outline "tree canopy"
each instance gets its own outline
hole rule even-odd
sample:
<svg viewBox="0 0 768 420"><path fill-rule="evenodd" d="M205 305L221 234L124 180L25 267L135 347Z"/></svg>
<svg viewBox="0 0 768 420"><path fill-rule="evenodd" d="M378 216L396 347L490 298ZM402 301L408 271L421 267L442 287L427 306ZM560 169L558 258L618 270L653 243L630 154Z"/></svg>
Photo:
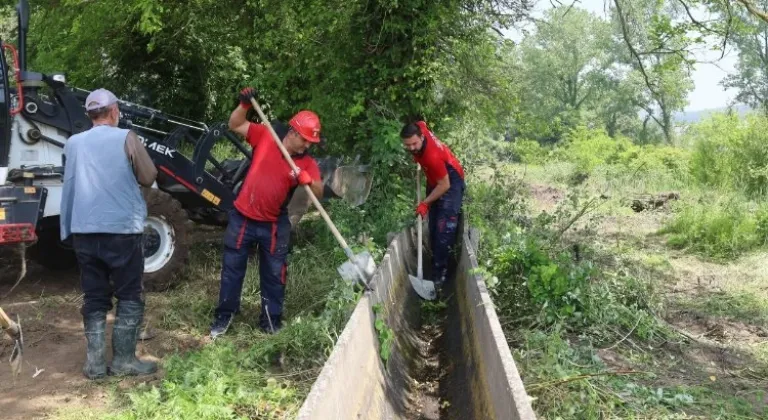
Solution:
<svg viewBox="0 0 768 420"><path fill-rule="evenodd" d="M404 161L397 134L402 123L423 117L438 131L471 121L492 135L558 143L569 130L581 125L604 128L610 136L626 135L640 142L674 142L674 114L685 107L692 88L693 49L698 46L737 48L739 55L738 71L723 83L739 90L739 101L765 108L768 85L764 57L768 2L761 0L606 0L608 18L589 13L575 2L548 9L541 19L532 17L533 2L526 0L391 1L385 0L278 1L274 0L212 1L117 0L113 1L43 0L31 2L28 67L35 71L67 73L70 84L86 89L107 86L124 98L188 118L210 121L226 119L242 86L254 86L272 118L286 119L302 108L320 113L331 153L358 156L389 165ZM535 29L516 43L502 36L504 29L516 28L523 21L535 21ZM15 19L9 6L0 30L6 40L14 32Z"/></svg>

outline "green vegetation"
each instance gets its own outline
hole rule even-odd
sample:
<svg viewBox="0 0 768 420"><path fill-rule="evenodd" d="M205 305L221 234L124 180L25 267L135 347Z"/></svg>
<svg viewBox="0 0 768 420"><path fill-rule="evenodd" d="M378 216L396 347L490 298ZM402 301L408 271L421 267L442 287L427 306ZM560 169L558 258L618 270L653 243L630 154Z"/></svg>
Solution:
<svg viewBox="0 0 768 420"><path fill-rule="evenodd" d="M192 119L226 120L241 86L255 85L270 117L285 119L303 107L320 113L328 146L315 152L371 163L376 180L367 203L358 209L335 203L329 209L341 232L358 249L369 249L378 260L386 245L386 235L413 222L413 167L397 136L402 123L421 117L460 156L469 176L465 216L483 232L479 258L506 334L538 414L543 418L749 418L765 416L763 394L768 376L768 350L727 329L732 324L765 325L768 297L758 285L763 278L748 258L765 248L768 231L768 118L722 114L691 126L676 123L675 114L685 108L697 48L737 48L737 72L723 83L736 89L740 101L768 110L766 73L768 2L704 0L611 0L604 18L567 3L544 11L543 18L531 19L531 3L517 0L460 0L455 2L334 0L327 2L261 0L245 2L200 0L178 8L159 0L126 0L118 2L44 0L32 3L29 70L48 72L65 70L72 85L88 89L105 85L123 98ZM241 316L228 336L214 343L165 357L166 375L157 382L124 391L115 387L113 407L102 418L284 418L295 414L358 296L338 280L334 268L345 258L319 220L308 220L300 227L292 258L285 330L271 337L254 331L259 305L256 270L251 266ZM191 281L171 294L150 297L151 305L162 308L162 327L197 337L205 334L217 289L220 256L214 247L199 246L186 275ZM632 202L674 190L680 197L635 214ZM391 342L392 332L380 321L376 325L382 344ZM500 34L516 25L523 38L514 43ZM14 19L0 21L2 39L9 39ZM435 320L441 308L424 305L425 319ZM742 288L727 283L728 276L750 279ZM705 22L692 16L693 9L711 14ZM726 366L715 354L740 357ZM216 156L231 156L224 146L217 145ZM724 275L733 264L744 271ZM387 360L389 347L383 344L381 357Z"/></svg>
<svg viewBox="0 0 768 420"><path fill-rule="evenodd" d="M750 255L766 248L768 210L762 174L768 164L762 151L768 140L765 117L717 114L683 131L676 145L643 144L635 138L621 135L609 136L605 129L579 126L564 132L561 140L551 146L515 139L504 158L516 163L499 162L471 168L470 199L466 212L471 224L482 229L480 256L494 303L537 414L546 418L639 418L711 418L728 419L763 418L766 410L761 389L768 380L768 351L762 343L768 305L768 296L761 290L761 257ZM674 190L680 198L637 214L629 209L633 199L652 196ZM548 189L532 197L526 190L529 182L549 185L562 192L556 202L534 211L537 200L548 199ZM723 373L716 355L721 352L739 355L733 373ZM678 257L694 265L695 274L679 271ZM710 358L705 355L710 345L720 349ZM614 220L618 234L605 230ZM652 225L643 233L643 223Z"/></svg>
<svg viewBox="0 0 768 420"><path fill-rule="evenodd" d="M768 300L755 295L753 292L742 289L734 291L718 291L702 296L697 297L684 304L684 307L695 312L721 317L733 322L742 322L752 325L768 327Z"/></svg>
<svg viewBox="0 0 768 420"><path fill-rule="evenodd" d="M297 412L332 348L359 296L335 274L335 267L344 260L333 239L318 219L305 222L305 228L318 233L312 238L302 238L294 245L286 301L286 326L276 335L266 335L257 328L259 308L258 270L254 263L250 266L244 285L242 311L226 335L200 348L166 357L163 362L165 374L161 381L124 391L113 388L113 411L98 418L113 419L165 419L284 418ZM203 242L193 250L192 263L183 275L190 280L178 289L165 293L150 296L148 306L160 310L161 327L176 334L188 334L199 341L207 332L216 300L221 257L219 247Z"/></svg>
<svg viewBox="0 0 768 420"><path fill-rule="evenodd" d="M763 247L768 239L768 207L764 204L754 210L749 208L748 204L735 198L721 198L715 197L713 202L696 203L685 206L675 216L660 233L670 233L668 244L673 247L686 249L716 259L726 261L739 256L748 251Z"/></svg>
<svg viewBox="0 0 768 420"><path fill-rule="evenodd" d="M744 120L732 115L717 115L692 129L690 141L693 145L693 154L691 158L691 171L696 180L702 184L729 190L742 192L750 197L758 198L766 195L768 183L768 145L766 141L768 122L765 117L751 115Z"/></svg>
<svg viewBox="0 0 768 420"><path fill-rule="evenodd" d="M475 189L467 213L473 225L484 226L479 255L502 324L537 414L546 418L635 418L642 412L642 418L761 418L763 403L739 393L738 389L767 381L766 361L760 348L745 350L753 359L754 381L733 385L719 373L688 359L684 350L698 344L680 333L668 319L677 310L692 312L705 319L764 325L768 297L743 290L739 292L721 292L681 299L667 296L669 267L666 257L644 249L642 244L618 245L590 231L590 218L596 215L597 200L585 194L602 192L602 182L588 182L565 198L553 209L538 214L531 212L527 197L502 184ZM532 217L527 222L522 218L496 218L492 210L500 203ZM602 176L593 172L627 171L619 159L611 164L599 161L590 176ZM514 180L509 168L496 168L499 178ZM690 373L675 380L665 372L678 372L681 366ZM610 207L602 217L619 214ZM652 171L640 177L657 176L659 172ZM681 170L661 164L668 172ZM657 159L650 153L639 158ZM678 211L675 205L667 211Z"/></svg>
<svg viewBox="0 0 768 420"><path fill-rule="evenodd" d="M374 327L378 334L378 337L380 349L380 356L385 365L389 358L395 338L393 330L388 326L382 312L382 306L379 304L373 306L373 311L376 316Z"/></svg>

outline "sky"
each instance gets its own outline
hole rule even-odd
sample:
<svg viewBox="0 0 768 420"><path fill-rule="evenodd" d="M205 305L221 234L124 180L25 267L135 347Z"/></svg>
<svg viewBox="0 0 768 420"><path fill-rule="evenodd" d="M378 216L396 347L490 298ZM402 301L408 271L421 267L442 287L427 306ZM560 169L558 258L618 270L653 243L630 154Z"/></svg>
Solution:
<svg viewBox="0 0 768 420"><path fill-rule="evenodd" d="M720 85L720 81L729 73L734 72L734 66L736 62L736 54L728 49L724 58L720 60L721 51L701 50L695 53L697 61L692 77L695 85L694 90L689 94L688 101L685 111L695 111L728 106L737 93L732 89L726 90ZM579 0L576 5L601 17L607 18L605 7L606 0ZM552 7L552 3L557 4L556 0L538 0L535 7L534 16L541 16L541 12ZM519 31L506 31L509 38L520 39ZM566 5L570 4L570 0L559 0ZM715 62L718 64L700 63L704 61Z"/></svg>

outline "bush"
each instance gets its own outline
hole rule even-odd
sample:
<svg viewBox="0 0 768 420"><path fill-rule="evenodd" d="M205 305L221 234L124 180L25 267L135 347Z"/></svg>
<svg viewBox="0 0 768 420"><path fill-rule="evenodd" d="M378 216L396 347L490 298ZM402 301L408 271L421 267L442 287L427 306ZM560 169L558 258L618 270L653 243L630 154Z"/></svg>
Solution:
<svg viewBox="0 0 768 420"><path fill-rule="evenodd" d="M603 129L590 129L579 127L569 133L565 141L558 149L555 154L558 160L576 163L576 172L585 175L592 173L597 167L605 166L607 171L617 175L642 173L660 175L671 175L677 178L686 177L689 170L690 153L686 150L678 147L649 145L638 146L625 137L610 138Z"/></svg>
<svg viewBox="0 0 768 420"><path fill-rule="evenodd" d="M527 209L525 199L528 193L524 185L512 178L508 171L492 164L492 174L489 179L484 182L479 180L473 180L467 184L466 197L463 208L464 216L468 223L482 232L495 232L490 235L484 235L481 239L484 249L490 250L501 246L501 232L506 232L510 229L517 229Z"/></svg>
<svg viewBox="0 0 768 420"><path fill-rule="evenodd" d="M629 140L623 137L612 138L602 129L590 129L580 126L568 133L564 142L558 149L555 155L560 160L569 161L577 164L577 171L586 174L590 174L598 165L618 163L621 154L634 147L637 148Z"/></svg>
<svg viewBox="0 0 768 420"><path fill-rule="evenodd" d="M768 181L768 118L752 115L742 119L737 115L730 115L719 114L696 125L691 130L689 141L694 145L691 161L691 174L699 182L705 185L742 191L753 197L764 196L768 190L766 188Z"/></svg>
<svg viewBox="0 0 768 420"><path fill-rule="evenodd" d="M553 258L544 250L539 242L532 237L524 235L508 236L507 244L492 251L489 267L499 281L492 289L498 310L506 314L539 314L543 323L550 324L560 321L570 321L583 318L584 304L584 294L587 290L591 272L590 267L571 264L571 256L567 253L561 253Z"/></svg>
<svg viewBox="0 0 768 420"><path fill-rule="evenodd" d="M659 232L663 234L670 234L668 241L669 245L676 248L684 248L717 260L727 260L741 255L746 252L756 249L765 245L768 237L768 206L762 205L754 211L742 200L736 198L730 198L704 202L700 202L686 206Z"/></svg>
<svg viewBox="0 0 768 420"><path fill-rule="evenodd" d="M668 146L647 145L645 146L636 146L630 147L620 154L618 161L625 167L627 171L636 171L640 173L653 174L669 174L679 177L687 177L689 170L690 155L689 151L678 147Z"/></svg>
<svg viewBox="0 0 768 420"><path fill-rule="evenodd" d="M549 151L541 146L537 141L522 139L517 139L511 145L511 153L514 160L518 162L529 164L542 164L546 162Z"/></svg>
<svg viewBox="0 0 768 420"><path fill-rule="evenodd" d="M581 245L579 250L562 246L560 240L562 233L580 217L588 204L575 195L562 203L552 214L543 213L530 221L519 214L527 208L518 191L513 186L498 182L475 183L469 191L469 223L482 231L478 257L489 279L488 284L498 313L510 330L527 325L526 321L534 320L543 326L552 327L559 326L572 331L588 331L599 340L616 338L605 336L605 325L618 326L627 330L637 323L636 332L650 336L660 328L648 309L657 303L648 285L625 273L613 273L599 270L586 256L590 251Z"/></svg>

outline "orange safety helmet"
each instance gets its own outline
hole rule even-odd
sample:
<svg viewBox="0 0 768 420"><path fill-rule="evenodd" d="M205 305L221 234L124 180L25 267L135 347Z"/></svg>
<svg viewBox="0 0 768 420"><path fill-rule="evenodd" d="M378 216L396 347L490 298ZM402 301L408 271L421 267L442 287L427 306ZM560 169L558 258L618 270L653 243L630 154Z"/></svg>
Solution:
<svg viewBox="0 0 768 420"><path fill-rule="evenodd" d="M293 116L288 124L305 139L310 142L315 143L320 143L320 133L321 127L320 120L317 114L308 110L302 110Z"/></svg>

